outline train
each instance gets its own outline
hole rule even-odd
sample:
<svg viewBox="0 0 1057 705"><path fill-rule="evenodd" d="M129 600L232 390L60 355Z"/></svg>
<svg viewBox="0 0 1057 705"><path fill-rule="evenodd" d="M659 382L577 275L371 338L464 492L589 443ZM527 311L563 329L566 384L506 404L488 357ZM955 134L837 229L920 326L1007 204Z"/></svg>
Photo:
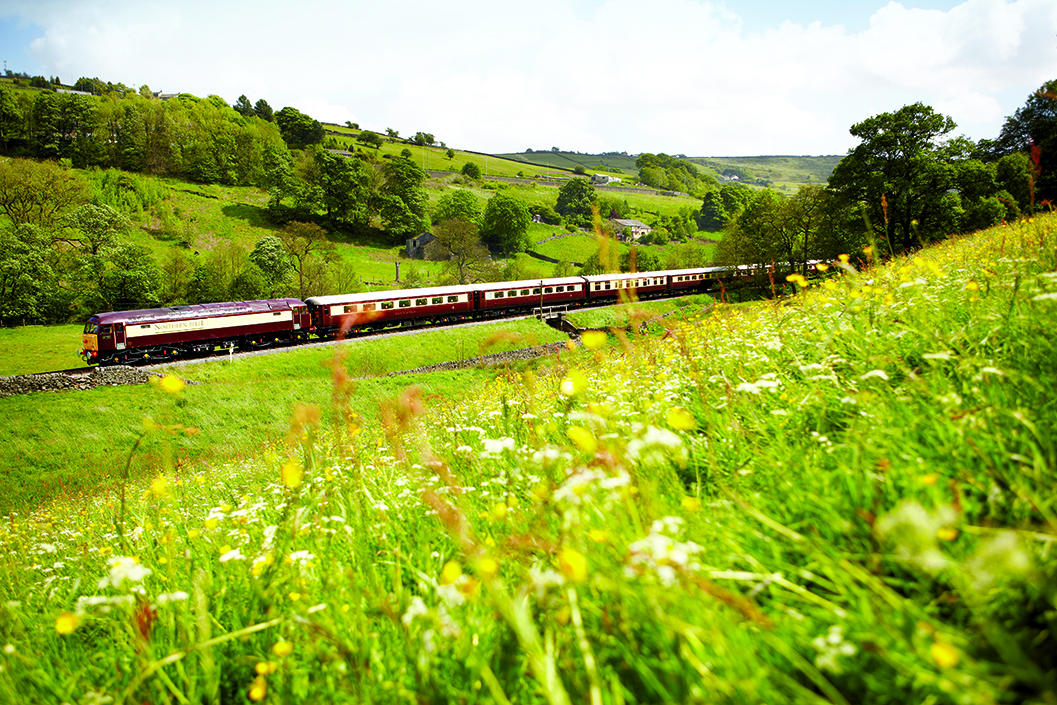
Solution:
<svg viewBox="0 0 1057 705"><path fill-rule="evenodd" d="M289 298L190 305L101 313L91 316L84 326L79 356L89 365L156 363L182 358L207 355L223 349L244 351L307 342L311 336L327 339L394 327L412 327L500 317L547 308L588 306L616 302L623 292L643 299L707 291L725 281L754 275L751 267L705 267L651 272L589 275L308 297L304 300ZM808 263L809 273L813 273L815 263Z"/></svg>

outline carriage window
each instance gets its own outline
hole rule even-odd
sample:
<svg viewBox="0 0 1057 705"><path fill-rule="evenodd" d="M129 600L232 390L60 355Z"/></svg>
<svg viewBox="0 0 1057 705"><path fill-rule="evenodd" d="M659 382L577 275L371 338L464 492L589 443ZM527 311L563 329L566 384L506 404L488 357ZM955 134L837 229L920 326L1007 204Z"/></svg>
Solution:
<svg viewBox="0 0 1057 705"><path fill-rule="evenodd" d="M554 289L553 287L547 287L544 289L544 293L548 294L553 293Z"/></svg>
<svg viewBox="0 0 1057 705"><path fill-rule="evenodd" d="M606 281L604 289L609 290L611 288L611 284L608 282L607 283Z"/></svg>
<svg viewBox="0 0 1057 705"><path fill-rule="evenodd" d="M358 306L354 304L352 305L348 305L344 306L344 313L353 313L357 312L358 308Z"/></svg>
<svg viewBox="0 0 1057 705"><path fill-rule="evenodd" d="M595 286L595 290L597 291L601 289L601 285L600 283L596 283Z"/></svg>
<svg viewBox="0 0 1057 705"><path fill-rule="evenodd" d="M531 294L529 289L522 289L520 293L522 297L523 296L527 296Z"/></svg>
<svg viewBox="0 0 1057 705"><path fill-rule="evenodd" d="M148 329L150 328L150 324L144 324L139 327L142 329Z"/></svg>
<svg viewBox="0 0 1057 705"><path fill-rule="evenodd" d="M429 301L425 298L415 299L415 305L418 306L423 306L427 305L427 301Z"/></svg>
<svg viewBox="0 0 1057 705"><path fill-rule="evenodd" d="M532 291L533 294L537 295L541 293L541 292L540 288L534 288Z"/></svg>
<svg viewBox="0 0 1057 705"><path fill-rule="evenodd" d="M516 290L512 290L507 292L507 296L510 297L515 297L517 296L517 292Z"/></svg>
<svg viewBox="0 0 1057 705"><path fill-rule="evenodd" d="M386 302L382 302L381 304L381 308L384 309L391 309L395 306L393 301L388 301Z"/></svg>
<svg viewBox="0 0 1057 705"><path fill-rule="evenodd" d="M456 303L459 301L459 297L454 295L452 296L448 296L447 298L447 302L450 303Z"/></svg>
<svg viewBox="0 0 1057 705"><path fill-rule="evenodd" d="M444 300L443 297L432 297L431 302L433 304L442 304Z"/></svg>
<svg viewBox="0 0 1057 705"><path fill-rule="evenodd" d="M504 292L500 291L493 293L493 298L504 298L505 296Z"/></svg>
<svg viewBox="0 0 1057 705"><path fill-rule="evenodd" d="M368 304L364 304L363 309L365 311L372 311L376 309L376 303L366 303Z"/></svg>

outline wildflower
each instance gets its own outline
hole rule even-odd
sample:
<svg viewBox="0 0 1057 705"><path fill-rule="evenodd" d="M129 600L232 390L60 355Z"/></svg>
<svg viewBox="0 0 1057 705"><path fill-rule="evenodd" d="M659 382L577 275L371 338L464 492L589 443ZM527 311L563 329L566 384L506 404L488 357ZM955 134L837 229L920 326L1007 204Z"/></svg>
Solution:
<svg viewBox="0 0 1057 705"><path fill-rule="evenodd" d="M587 381L583 374L575 370L570 370L566 377L561 384L561 391L563 395L570 397L582 394L588 387Z"/></svg>
<svg viewBox="0 0 1057 705"><path fill-rule="evenodd" d="M686 410L680 407L671 407L666 414L666 420L669 426L675 429L680 430L687 431L695 429L697 425L695 418Z"/></svg>
<svg viewBox="0 0 1057 705"><path fill-rule="evenodd" d="M204 525L206 529L213 529L217 527L220 521L215 517L210 517L205 520Z"/></svg>
<svg viewBox="0 0 1057 705"><path fill-rule="evenodd" d="M589 539L595 543L604 543L608 540L608 536L606 532L602 530L596 529L591 529L588 533Z"/></svg>
<svg viewBox="0 0 1057 705"><path fill-rule="evenodd" d="M841 254L838 258L841 263L845 265L849 263L850 257L849 255L845 254Z"/></svg>
<svg viewBox="0 0 1057 705"><path fill-rule="evenodd" d="M683 496L680 503L682 508L688 511L695 511L701 508L701 501L695 497Z"/></svg>
<svg viewBox="0 0 1057 705"><path fill-rule="evenodd" d="M587 565L585 557L573 548L563 548L559 556L559 566L563 575L569 580L574 582L581 583L585 582L587 578Z"/></svg>
<svg viewBox="0 0 1057 705"><path fill-rule="evenodd" d="M802 275L798 273L794 273L787 276L786 279L788 282L796 284L799 288L806 288L808 285L806 278Z"/></svg>
<svg viewBox="0 0 1057 705"><path fill-rule="evenodd" d="M480 574L485 577L493 577L498 571L499 567L497 561L493 558L486 556L479 560L477 564L477 569Z"/></svg>
<svg viewBox="0 0 1057 705"><path fill-rule="evenodd" d="M290 655L293 650L293 645L290 641L280 640L273 645L272 650L276 656L283 657Z"/></svg>
<svg viewBox="0 0 1057 705"><path fill-rule="evenodd" d="M957 529L949 528L942 528L937 531L937 537L942 540L947 541L952 541L956 539L959 533Z"/></svg>
<svg viewBox="0 0 1057 705"><path fill-rule="evenodd" d="M219 559L222 564L233 560L245 560L245 557L238 548L222 551L222 554Z"/></svg>
<svg viewBox="0 0 1057 705"><path fill-rule="evenodd" d="M606 343L607 335L604 331L587 331L582 334L581 339L582 344L587 348L593 350L601 348Z"/></svg>
<svg viewBox="0 0 1057 705"><path fill-rule="evenodd" d="M428 616L429 610L420 596L414 596L407 610L401 618L402 623L408 628L417 617L423 617Z"/></svg>
<svg viewBox="0 0 1057 705"><path fill-rule="evenodd" d="M266 676L275 673L278 667L277 663L270 661L261 661L256 664L255 671L259 676Z"/></svg>
<svg viewBox="0 0 1057 705"><path fill-rule="evenodd" d="M871 378L878 378L885 381L889 380L888 374L884 370L876 369L861 375L860 380L864 381Z"/></svg>
<svg viewBox="0 0 1057 705"><path fill-rule="evenodd" d="M462 574L462 570L458 563L449 560L444 566L441 572L441 580L442 584L453 584Z"/></svg>
<svg viewBox="0 0 1057 705"><path fill-rule="evenodd" d="M816 266L817 271L821 272L825 272L829 269L829 265L828 265L824 263L818 263Z"/></svg>
<svg viewBox="0 0 1057 705"><path fill-rule="evenodd" d="M151 574L151 570L139 564L135 558L118 556L108 560L110 567L108 575L98 581L98 587L103 590L109 586L119 589L126 580L133 583L138 583Z"/></svg>
<svg viewBox="0 0 1057 705"><path fill-rule="evenodd" d="M567 434L570 440L582 451L589 454L593 454L597 450L598 444L593 434L586 428L579 426L568 427Z"/></svg>
<svg viewBox="0 0 1057 705"><path fill-rule="evenodd" d="M150 494L159 499L169 496L168 485L167 479L163 475L156 478L152 483L150 487Z"/></svg>
<svg viewBox="0 0 1057 705"><path fill-rule="evenodd" d="M979 284L974 280L970 280L965 284L964 289L970 291L974 291L974 292L979 290Z"/></svg>
<svg viewBox="0 0 1057 705"><path fill-rule="evenodd" d="M514 439L507 437L503 437L499 439L493 439L487 438L482 441L485 453L491 455L499 455L505 450L514 450L516 445Z"/></svg>
<svg viewBox="0 0 1057 705"><path fill-rule="evenodd" d="M162 389L164 391L170 394L178 394L185 388L186 384L181 378L171 375L167 375L160 380L159 385Z"/></svg>
<svg viewBox="0 0 1057 705"><path fill-rule="evenodd" d="M248 697L255 702L262 700L265 696L267 691L266 680L262 675L258 675L253 681L248 693Z"/></svg>
<svg viewBox="0 0 1057 705"><path fill-rule="evenodd" d="M489 513L489 517L490 521L495 522L501 521L506 517L508 510L507 504L504 502L498 502L493 507Z"/></svg>
<svg viewBox="0 0 1057 705"><path fill-rule="evenodd" d="M281 478L284 485L291 489L297 488L301 483L303 476L303 471L299 463L296 458L291 458L285 463L281 469Z"/></svg>
<svg viewBox="0 0 1057 705"><path fill-rule="evenodd" d="M953 667L958 663L959 659L958 651L950 645L942 642L934 642L930 648L930 654L937 665L944 669Z"/></svg>
<svg viewBox="0 0 1057 705"><path fill-rule="evenodd" d="M55 629L58 634L63 635L67 635L72 633L77 628L79 620L76 614L68 612L64 612L55 620Z"/></svg>
<svg viewBox="0 0 1057 705"><path fill-rule="evenodd" d="M188 539L194 539L201 535L201 531L198 529L190 529L187 533Z"/></svg>

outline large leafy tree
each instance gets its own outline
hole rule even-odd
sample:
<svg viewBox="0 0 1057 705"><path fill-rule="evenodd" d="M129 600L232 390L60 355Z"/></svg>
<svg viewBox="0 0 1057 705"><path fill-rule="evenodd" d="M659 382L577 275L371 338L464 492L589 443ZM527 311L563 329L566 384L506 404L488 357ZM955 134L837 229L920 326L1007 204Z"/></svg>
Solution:
<svg viewBox="0 0 1057 705"><path fill-rule="evenodd" d="M448 220L461 219L471 223L478 224L481 218L481 202L469 189L456 189L440 198L433 210L432 215L434 223L442 223Z"/></svg>
<svg viewBox="0 0 1057 705"><path fill-rule="evenodd" d="M422 186L426 178L426 173L409 159L403 157L388 159L383 168L384 180L379 190L379 210L385 230L395 242L422 232L428 226L428 198Z"/></svg>
<svg viewBox="0 0 1057 705"><path fill-rule="evenodd" d="M527 234L531 220L531 216L526 206L516 198L498 192L489 201L485 209L480 228L481 239L491 248L498 248L508 255L524 251L529 244Z"/></svg>
<svg viewBox="0 0 1057 705"><path fill-rule="evenodd" d="M1047 199L1057 202L1057 80L1051 80L1043 85L1027 99L1026 103L1005 121L998 140L987 145L995 158L1018 153L1029 154L1035 167L1031 178L1036 203Z"/></svg>
<svg viewBox="0 0 1057 705"><path fill-rule="evenodd" d="M564 216L578 218L582 220L591 218L592 213L592 207L597 197L594 186L585 178L572 178L560 187L555 208L558 213Z"/></svg>
<svg viewBox="0 0 1057 705"><path fill-rule="evenodd" d="M250 116L254 114L254 108L245 94L239 96L235 104L232 106L234 110L244 116Z"/></svg>
<svg viewBox="0 0 1057 705"><path fill-rule="evenodd" d="M51 162L37 162L21 159L11 159L0 162L0 209L10 220L13 225L34 224L46 230L56 226L64 214L86 199L86 192L83 183L74 171L63 168Z"/></svg>
<svg viewBox="0 0 1057 705"><path fill-rule="evenodd" d="M326 264L336 256L334 244L328 240L326 231L321 227L313 223L299 222L295 221L288 224L278 233L298 279L299 296L303 299L308 295L310 285L321 278L320 274Z"/></svg>
<svg viewBox="0 0 1057 705"><path fill-rule="evenodd" d="M880 228L895 250L907 249L949 233L956 223L959 198L950 191L955 187L956 163L967 156L969 146L964 139L947 139L956 126L953 120L920 103L914 103L891 113L882 113L852 126L850 132L862 141L839 162L829 182L830 187L852 202L862 204L874 226Z"/></svg>
<svg viewBox="0 0 1057 705"><path fill-rule="evenodd" d="M274 118L280 129L281 134L290 149L303 149L307 146L322 142L325 137L325 132L320 122L292 107L285 107L274 114Z"/></svg>
<svg viewBox="0 0 1057 705"><path fill-rule="evenodd" d="M444 272L451 279L460 284L465 284L475 281L489 281L494 275L495 265L491 260L487 249L481 242L477 226L473 221L458 217L443 220L433 231L436 239L427 246L426 251L427 258L445 262Z"/></svg>
<svg viewBox="0 0 1057 705"><path fill-rule="evenodd" d="M329 221L340 226L365 227L370 221L369 201L371 180L370 167L361 160L339 156L317 146L313 156L314 160L313 181L322 206Z"/></svg>
<svg viewBox="0 0 1057 705"><path fill-rule="evenodd" d="M6 323L19 322L37 322L43 319L45 290L52 283L53 275L48 259L49 242L40 229L32 225L23 225L0 232L0 322Z"/></svg>
<svg viewBox="0 0 1057 705"><path fill-rule="evenodd" d="M265 286L269 296L274 296L293 271L293 267L286 249L281 239L273 235L266 235L258 241L249 256L250 261L254 263L263 274Z"/></svg>
<svg viewBox="0 0 1057 705"><path fill-rule="evenodd" d="M263 120L270 122L274 122L274 111L265 99L261 98L254 104L253 109L255 115Z"/></svg>

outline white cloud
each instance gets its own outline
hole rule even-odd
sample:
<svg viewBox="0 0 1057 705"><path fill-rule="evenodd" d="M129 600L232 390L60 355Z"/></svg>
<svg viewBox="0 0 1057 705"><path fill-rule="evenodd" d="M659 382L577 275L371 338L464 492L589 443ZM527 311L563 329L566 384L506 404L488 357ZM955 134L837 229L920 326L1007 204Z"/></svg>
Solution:
<svg viewBox="0 0 1057 705"><path fill-rule="evenodd" d="M290 104L326 122L352 120L375 130L426 131L453 146L491 152L555 146L578 151L661 151L698 155L842 153L854 143L847 128L871 115L921 101L949 115L973 138L996 137L1004 116L1012 113L1040 83L1053 77L1057 7L1051 0L968 0L946 11L917 9L892 2L874 11L861 31L849 32L841 25L799 24L776 15L768 30L750 32L740 17L717 3L692 0L541 0L531 5L462 0L441 4L409 0L367 4L309 0L300 3L183 1L13 0L0 15L16 15L45 29L30 52L50 72L70 81L84 75L172 91L264 98L276 109Z"/></svg>

